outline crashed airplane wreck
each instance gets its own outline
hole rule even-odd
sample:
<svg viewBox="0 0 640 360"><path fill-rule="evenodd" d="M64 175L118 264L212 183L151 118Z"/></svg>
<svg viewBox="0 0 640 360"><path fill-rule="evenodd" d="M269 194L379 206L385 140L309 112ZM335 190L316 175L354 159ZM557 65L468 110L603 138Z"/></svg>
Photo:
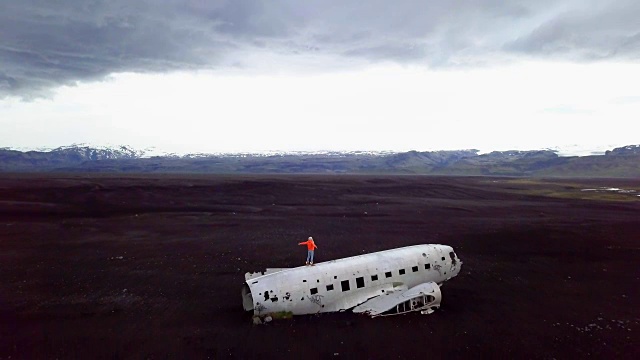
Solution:
<svg viewBox="0 0 640 360"><path fill-rule="evenodd" d="M245 311L253 311L255 317L281 313L299 315L341 311L352 309L356 313L363 313L373 317L395 315L418 311L424 314L430 314L440 306L441 298L440 286L459 273L462 263L450 246L430 244L410 246L319 263L314 266L304 266L293 268L268 269L264 272L246 273L242 291L243 306Z"/></svg>

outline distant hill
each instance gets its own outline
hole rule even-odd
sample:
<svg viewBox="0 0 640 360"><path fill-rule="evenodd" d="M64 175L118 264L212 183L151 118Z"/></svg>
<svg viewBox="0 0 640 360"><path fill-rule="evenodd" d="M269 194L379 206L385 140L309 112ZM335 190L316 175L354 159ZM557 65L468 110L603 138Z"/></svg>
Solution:
<svg viewBox="0 0 640 360"><path fill-rule="evenodd" d="M218 174L279 173L285 174L310 173L359 174L422 174L445 175L479 175L571 177L640 177L640 145L632 145L609 150L603 155L560 157L554 151L546 150L518 151L497 151L481 155L477 150L439 151L390 153L338 152L311 154L302 153L269 155L253 154L234 154L214 155L202 154L182 156L173 155L149 157L142 157L143 153L127 147L97 149L85 146L72 146L46 151L32 151L24 152L8 149L0 149L0 172L89 172L112 173L214 173Z"/></svg>
<svg viewBox="0 0 640 360"><path fill-rule="evenodd" d="M7 149L0 149L0 171L25 171L29 172L36 171L46 171L69 167L80 166L92 162L107 160L138 159L142 153L125 146L114 148L99 149L86 146L69 146L67 147L62 147L49 151L30 151L24 152Z"/></svg>

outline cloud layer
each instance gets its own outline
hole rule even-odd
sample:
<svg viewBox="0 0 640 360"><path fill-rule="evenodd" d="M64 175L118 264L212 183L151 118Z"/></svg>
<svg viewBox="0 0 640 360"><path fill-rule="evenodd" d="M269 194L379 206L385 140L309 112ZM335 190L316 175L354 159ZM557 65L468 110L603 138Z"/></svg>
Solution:
<svg viewBox="0 0 640 360"><path fill-rule="evenodd" d="M329 70L341 63L388 61L438 67L480 65L522 57L555 58L574 61L614 60L637 61L640 56L640 2L633 0L606 2L593 0L565 1L531 0L511 1L485 0L429 1L407 0L388 1L332 0L274 0L266 2L258 0L209 1L205 0L24 0L20 1L0 0L0 98L12 95L27 98L43 96L57 86L102 79L112 73L129 72L160 72L197 69L262 68L265 59L272 59L269 66L286 70L290 63L314 64L314 69Z"/></svg>

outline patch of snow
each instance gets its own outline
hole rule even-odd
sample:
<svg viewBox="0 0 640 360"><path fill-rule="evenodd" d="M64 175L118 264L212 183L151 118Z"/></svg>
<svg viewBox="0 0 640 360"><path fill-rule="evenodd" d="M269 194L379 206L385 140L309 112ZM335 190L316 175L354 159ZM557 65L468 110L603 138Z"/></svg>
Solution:
<svg viewBox="0 0 640 360"><path fill-rule="evenodd" d="M634 189L623 189L611 187L601 187L597 189L592 189L590 188L586 189L582 189L579 191L588 192L596 192L611 191L616 192L622 194L629 194L633 195L639 192ZM640 196L640 195L636 195L636 196Z"/></svg>
<svg viewBox="0 0 640 360"><path fill-rule="evenodd" d="M606 151L614 148L617 146L612 144L604 145L580 145L575 144L571 145L564 145L548 148L548 150L551 150L557 153L557 155L561 157L576 156L604 155Z"/></svg>

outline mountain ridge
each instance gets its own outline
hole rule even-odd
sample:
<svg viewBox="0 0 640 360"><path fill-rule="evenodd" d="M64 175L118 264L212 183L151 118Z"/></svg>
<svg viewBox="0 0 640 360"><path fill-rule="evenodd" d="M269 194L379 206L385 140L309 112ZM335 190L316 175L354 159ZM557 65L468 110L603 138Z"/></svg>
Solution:
<svg viewBox="0 0 640 360"><path fill-rule="evenodd" d="M334 152L253 154L249 153L168 155L144 157L146 151L139 151L127 146L95 148L84 145L71 145L47 151L22 151L0 148L0 172L78 172L131 173L204 173L222 174L245 173L273 173L294 174L298 173L379 174L479 175L528 176L640 177L640 145L629 145L606 151L604 155L574 156L559 156L555 150L524 150L494 151L480 154L477 149L455 150L392 152Z"/></svg>

